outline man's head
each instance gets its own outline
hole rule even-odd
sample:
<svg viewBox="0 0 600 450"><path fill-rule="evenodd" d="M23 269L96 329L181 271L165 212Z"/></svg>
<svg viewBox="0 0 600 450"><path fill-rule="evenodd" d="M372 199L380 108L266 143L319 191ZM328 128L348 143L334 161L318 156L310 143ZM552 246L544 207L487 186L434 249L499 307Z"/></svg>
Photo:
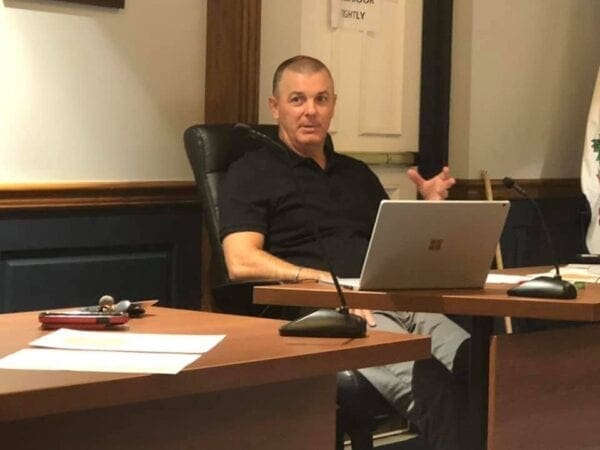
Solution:
<svg viewBox="0 0 600 450"><path fill-rule="evenodd" d="M279 136L292 149L306 156L314 156L316 151L322 151L331 120L334 113L336 98L332 76L326 66L320 61L311 57L300 55L289 59L280 64L275 72L273 80L273 93L269 99L269 103L272 114L279 124Z"/></svg>

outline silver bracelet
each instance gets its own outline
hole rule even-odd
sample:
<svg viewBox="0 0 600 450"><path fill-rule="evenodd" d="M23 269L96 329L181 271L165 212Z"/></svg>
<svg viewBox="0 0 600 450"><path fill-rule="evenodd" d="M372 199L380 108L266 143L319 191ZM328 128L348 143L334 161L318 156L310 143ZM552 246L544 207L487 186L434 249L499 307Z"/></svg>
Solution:
<svg viewBox="0 0 600 450"><path fill-rule="evenodd" d="M299 281L299 276L302 269L301 265L300 267L299 265L295 276L294 281L297 282Z"/></svg>

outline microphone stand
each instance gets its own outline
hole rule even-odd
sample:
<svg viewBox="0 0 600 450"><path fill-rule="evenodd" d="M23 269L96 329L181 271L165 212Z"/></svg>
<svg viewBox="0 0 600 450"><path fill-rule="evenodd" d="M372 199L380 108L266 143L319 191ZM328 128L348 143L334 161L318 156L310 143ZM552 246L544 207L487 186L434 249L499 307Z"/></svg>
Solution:
<svg viewBox="0 0 600 450"><path fill-rule="evenodd" d="M285 336L314 337L338 337L353 338L364 337L366 333L366 319L350 313L342 289L334 272L332 264L322 238L317 222L311 220L312 231L328 271L332 278L341 306L336 309L321 309L281 326L279 330L280 335ZM239 123L234 125L234 129L244 132L250 137L278 150L283 151L290 161L289 150L275 140L245 124ZM302 204L306 205L305 193L293 171L293 167L290 165L291 172L293 181L297 190L301 196Z"/></svg>
<svg viewBox="0 0 600 450"><path fill-rule="evenodd" d="M577 291L574 285L568 281L561 278L558 259L548 228L541 210L538 204L532 198L528 196L524 189L520 186L510 177L505 177L502 182L506 188L515 190L531 203L532 203L542 225L546 239L551 251L554 267L556 273L554 277L548 276L539 276L530 280L521 283L507 291L508 296L516 296L534 298L558 299L569 300L577 298Z"/></svg>
<svg viewBox="0 0 600 450"><path fill-rule="evenodd" d="M285 336L324 337L342 337L353 338L364 337L366 333L366 322L364 318L350 313L343 292L336 276L333 270L332 264L323 241L317 224L313 221L313 231L334 284L341 306L336 309L320 309L316 311L280 327L279 331L280 335ZM304 201L304 195L301 190L302 195Z"/></svg>

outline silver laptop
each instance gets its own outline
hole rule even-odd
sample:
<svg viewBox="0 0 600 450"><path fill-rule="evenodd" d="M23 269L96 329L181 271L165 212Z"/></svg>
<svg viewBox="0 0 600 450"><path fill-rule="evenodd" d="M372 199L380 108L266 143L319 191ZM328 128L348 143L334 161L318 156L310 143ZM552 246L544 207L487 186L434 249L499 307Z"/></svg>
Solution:
<svg viewBox="0 0 600 450"><path fill-rule="evenodd" d="M383 200L380 206L359 279L344 278L338 279L342 286L363 290L462 288L481 288L485 283L506 218L509 207L509 201L423 201Z"/></svg>

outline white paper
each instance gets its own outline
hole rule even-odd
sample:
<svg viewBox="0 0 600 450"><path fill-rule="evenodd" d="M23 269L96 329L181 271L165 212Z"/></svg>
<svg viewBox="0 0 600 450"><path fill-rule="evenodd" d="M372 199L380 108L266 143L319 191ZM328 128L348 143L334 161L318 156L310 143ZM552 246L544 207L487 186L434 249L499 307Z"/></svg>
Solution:
<svg viewBox="0 0 600 450"><path fill-rule="evenodd" d="M574 282L576 281L592 283L596 283L600 282L600 265L596 264L569 264L560 268L560 274L562 278L568 281ZM555 271L553 268L551 271L541 274L536 275L555 276Z"/></svg>
<svg viewBox="0 0 600 450"><path fill-rule="evenodd" d="M560 268L560 274L563 279L572 282L600 283L600 264L569 264ZM529 273L525 275L490 274L485 282L490 284L499 283L514 284L529 280L541 276L554 277L556 274L555 268L548 271L540 273Z"/></svg>
<svg viewBox="0 0 600 450"><path fill-rule="evenodd" d="M131 352L174 353L182 353L201 354L209 351L223 339L226 335L205 335L171 334L137 333L114 331L83 331L63 328L48 334L30 343L32 347L44 347L64 349L93 350Z"/></svg>
<svg viewBox="0 0 600 450"><path fill-rule="evenodd" d="M529 278L525 276L518 275L500 274L491 273L487 275L486 284L516 284L528 280Z"/></svg>
<svg viewBox="0 0 600 450"><path fill-rule="evenodd" d="M382 9L380 1L362 1L358 2L355 0L351 2L347 0L331 0L331 24L332 28L346 28L367 31L376 32L381 29L382 15L381 11Z"/></svg>
<svg viewBox="0 0 600 450"><path fill-rule="evenodd" d="M196 354L152 353L68 350L28 348L6 356L0 360L0 369L41 370L57 370L95 372L169 374L176 374L201 356Z"/></svg>

